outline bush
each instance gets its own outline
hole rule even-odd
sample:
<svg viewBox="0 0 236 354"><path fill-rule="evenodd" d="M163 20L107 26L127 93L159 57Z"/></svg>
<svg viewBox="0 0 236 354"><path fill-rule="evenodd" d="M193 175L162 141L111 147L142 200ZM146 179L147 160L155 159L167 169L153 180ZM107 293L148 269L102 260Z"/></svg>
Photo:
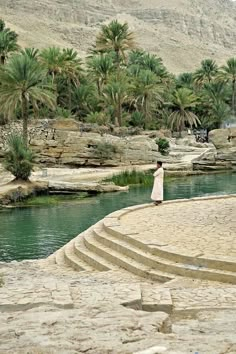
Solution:
<svg viewBox="0 0 236 354"><path fill-rule="evenodd" d="M160 153L164 155L168 153L168 150L170 146L168 140L164 138L160 138L156 140L156 144L158 145Z"/></svg>
<svg viewBox="0 0 236 354"><path fill-rule="evenodd" d="M58 106L56 110L52 113L54 114L56 118L61 119L67 119L74 118L74 116L71 112L70 110L63 108L62 108Z"/></svg>
<svg viewBox="0 0 236 354"><path fill-rule="evenodd" d="M118 148L114 145L110 143L106 142L101 142L96 145L96 156L102 161L113 159L112 158L115 153L118 153Z"/></svg>
<svg viewBox="0 0 236 354"><path fill-rule="evenodd" d="M96 124L101 125L107 125L109 122L109 117L103 112L92 112L85 117L85 121L88 123Z"/></svg>
<svg viewBox="0 0 236 354"><path fill-rule="evenodd" d="M5 154L4 163L4 167L16 177L16 179L19 179L27 181L30 175L33 168L33 153L30 149L26 147L22 137L17 135L11 135L7 141L8 149Z"/></svg>
<svg viewBox="0 0 236 354"><path fill-rule="evenodd" d="M130 122L130 126L131 125L134 127L142 127L143 129L145 121L144 115L140 112L136 111L131 114Z"/></svg>

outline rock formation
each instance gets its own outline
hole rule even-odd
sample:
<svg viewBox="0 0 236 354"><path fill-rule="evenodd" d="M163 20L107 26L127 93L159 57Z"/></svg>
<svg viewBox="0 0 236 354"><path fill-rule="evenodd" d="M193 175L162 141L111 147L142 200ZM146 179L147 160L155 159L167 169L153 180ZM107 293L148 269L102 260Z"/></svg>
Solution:
<svg viewBox="0 0 236 354"><path fill-rule="evenodd" d="M214 130L209 133L209 141L216 147L209 150L194 161L194 169L212 170L225 169L225 168L234 169L236 168L236 128L231 128L229 129L218 129Z"/></svg>
<svg viewBox="0 0 236 354"><path fill-rule="evenodd" d="M109 134L104 134L102 128L93 128L89 132L85 132L86 126L82 127L79 123L73 120L56 121L53 120L49 121L38 121L30 126L29 130L30 140L30 146L36 154L36 163L43 164L49 166L61 165L78 167L93 166L111 166L141 164L146 164L155 162L161 156L158 151L158 147L153 139L143 135L120 137ZM9 133L14 131L19 133L22 126L16 123L0 129L0 157L3 157L5 145L6 137Z"/></svg>

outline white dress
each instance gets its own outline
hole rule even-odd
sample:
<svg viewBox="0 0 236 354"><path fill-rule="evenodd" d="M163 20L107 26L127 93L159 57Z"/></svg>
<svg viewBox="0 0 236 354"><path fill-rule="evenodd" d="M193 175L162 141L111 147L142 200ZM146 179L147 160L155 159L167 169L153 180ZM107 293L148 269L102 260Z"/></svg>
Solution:
<svg viewBox="0 0 236 354"><path fill-rule="evenodd" d="M163 185L164 175L164 171L162 167L161 167L153 174L154 178L154 183L152 192L151 197L151 199L154 201L163 201Z"/></svg>

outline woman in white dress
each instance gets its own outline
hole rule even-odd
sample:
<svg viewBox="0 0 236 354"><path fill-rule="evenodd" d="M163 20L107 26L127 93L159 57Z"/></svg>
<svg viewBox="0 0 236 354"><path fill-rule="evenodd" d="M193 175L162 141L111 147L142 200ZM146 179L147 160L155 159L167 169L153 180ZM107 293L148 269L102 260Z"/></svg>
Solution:
<svg viewBox="0 0 236 354"><path fill-rule="evenodd" d="M157 169L153 175L154 177L154 182L151 198L154 202L155 205L159 205L163 200L163 187L164 175L164 171L162 167L162 163L163 162L159 161L157 163Z"/></svg>

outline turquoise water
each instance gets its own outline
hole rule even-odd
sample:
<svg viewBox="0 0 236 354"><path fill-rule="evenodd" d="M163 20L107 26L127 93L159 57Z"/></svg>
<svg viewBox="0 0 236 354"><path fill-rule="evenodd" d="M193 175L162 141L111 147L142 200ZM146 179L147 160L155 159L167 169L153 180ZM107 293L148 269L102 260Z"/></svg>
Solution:
<svg viewBox="0 0 236 354"><path fill-rule="evenodd" d="M95 223L111 212L128 206L145 203L150 201L151 188L143 187L133 188L128 192L104 194L93 197L77 202L64 203L56 206L34 207L7 209L0 210L0 261L5 261L42 258L48 256L91 225ZM172 180L165 184L165 199L167 200L209 195L218 194L225 194L236 193L236 174L220 174L218 175L194 176Z"/></svg>

